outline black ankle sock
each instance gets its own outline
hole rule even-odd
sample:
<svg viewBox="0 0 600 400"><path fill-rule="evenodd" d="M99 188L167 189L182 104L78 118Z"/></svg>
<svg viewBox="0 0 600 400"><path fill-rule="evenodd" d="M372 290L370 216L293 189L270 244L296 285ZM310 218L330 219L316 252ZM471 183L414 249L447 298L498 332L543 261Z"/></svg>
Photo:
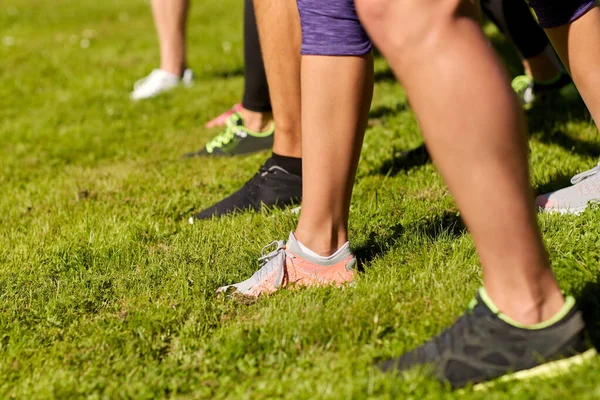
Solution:
<svg viewBox="0 0 600 400"><path fill-rule="evenodd" d="M271 158L276 165L284 169L293 175L302 176L302 160L301 158L285 156L280 155L273 152Z"/></svg>

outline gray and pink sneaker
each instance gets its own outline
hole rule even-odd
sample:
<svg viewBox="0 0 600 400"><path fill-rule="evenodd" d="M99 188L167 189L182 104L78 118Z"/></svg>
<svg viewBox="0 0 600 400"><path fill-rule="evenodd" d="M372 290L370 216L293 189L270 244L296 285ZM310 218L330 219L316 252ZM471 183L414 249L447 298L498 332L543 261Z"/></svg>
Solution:
<svg viewBox="0 0 600 400"><path fill-rule="evenodd" d="M350 250L349 245L345 245L332 256L324 260L319 260L303 251L293 233L291 233L287 241L275 241L263 248L262 255L259 259L262 263L261 268L248 279L236 284L220 287L216 293L225 293L230 292L251 297L257 297L270 294L281 289L292 289L304 287L327 286L341 287L345 284L352 283L354 279L356 264L356 259ZM265 250L272 246L273 250L265 255Z"/></svg>
<svg viewBox="0 0 600 400"><path fill-rule="evenodd" d="M589 170L574 176L571 180L572 186L567 187L550 193L538 196L536 200L536 204L541 212L556 212L562 214L581 214L591 204L600 203L600 161L597 166Z"/></svg>

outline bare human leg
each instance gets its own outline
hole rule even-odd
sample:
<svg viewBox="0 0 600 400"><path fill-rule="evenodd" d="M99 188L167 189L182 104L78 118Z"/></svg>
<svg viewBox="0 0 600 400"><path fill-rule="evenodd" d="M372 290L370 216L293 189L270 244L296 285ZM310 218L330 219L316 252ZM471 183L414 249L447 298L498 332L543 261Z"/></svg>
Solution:
<svg viewBox="0 0 600 400"><path fill-rule="evenodd" d="M274 139L273 152L280 155L292 157L301 157L302 153L301 137L300 68L300 52L301 36L299 16L294 0L254 0L256 17L271 100L273 116L277 127Z"/></svg>
<svg viewBox="0 0 600 400"><path fill-rule="evenodd" d="M189 7L189 0L152 0L152 11L159 40L160 50L160 69L177 76L181 76L187 65L186 56L186 23Z"/></svg>
<svg viewBox="0 0 600 400"><path fill-rule="evenodd" d="M353 185L367 122L373 87L373 60L371 54L361 57L343 57L303 56L302 65L302 88L303 174L304 178L302 212L295 234L299 241L318 254L325 256L331 255L348 240L348 218Z"/></svg>
<svg viewBox="0 0 600 400"><path fill-rule="evenodd" d="M453 194L475 242L484 270L484 285L489 295L501 311L521 323L535 324L553 316L562 306L564 301L554 277L538 230L528 172L525 124L505 73L476 22L469 14L470 8L459 0L437 1L410 1L365 0L357 3L367 28L406 89L432 157Z"/></svg>
<svg viewBox="0 0 600 400"><path fill-rule="evenodd" d="M585 339L585 325L572 297L564 299L551 270L536 221L529 181L526 151L526 131L522 113L510 89L506 74L487 43L473 15L472 4L459 0L356 0L359 14L371 36L390 63L396 75L405 87L434 161L454 196L473 238L483 266L484 286L468 311L449 328L423 345L397 358L378 364L383 371L404 370L426 365L436 378L457 387L489 381L504 375L516 379L542 375L559 364L562 370L595 357L596 352Z"/></svg>
<svg viewBox="0 0 600 400"><path fill-rule="evenodd" d="M592 1L580 0L569 3L574 11L573 15L562 13L552 13L538 7L546 3L540 4L539 0L531 5L538 8L541 23L566 67L570 72L573 79L597 126L600 121L600 71L597 67L600 63L600 43L599 39L600 27L600 8ZM585 211L590 204L600 203L600 162L590 170L575 175L571 181L572 185L556 191L538 196L536 202L541 211L575 214ZM564 7L558 7L559 11Z"/></svg>

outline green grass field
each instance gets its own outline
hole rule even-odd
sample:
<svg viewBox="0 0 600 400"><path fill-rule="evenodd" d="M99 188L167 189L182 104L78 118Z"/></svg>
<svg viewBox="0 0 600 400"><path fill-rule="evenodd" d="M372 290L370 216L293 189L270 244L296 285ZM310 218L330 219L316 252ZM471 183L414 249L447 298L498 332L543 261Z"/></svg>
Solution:
<svg viewBox="0 0 600 400"><path fill-rule="evenodd" d="M371 366L377 360L397 355L419 344L451 323L465 308L482 281L474 245L461 224L452 198L432 165L404 169L393 163L392 152L419 144L420 135L402 89L395 82L384 60L377 59L377 80L371 120L356 183L351 214L351 244L365 265L355 288L342 290L328 288L282 293L247 304L215 297L216 287L248 277L257 267L261 247L274 239L285 239L298 218L286 211L242 215L189 225L188 216L235 190L256 171L268 153L233 159L180 160L181 153L197 149L216 132L203 129L204 122L240 100L243 84L241 0L211 0L195 3L189 23L189 60L197 75L196 86L133 105L127 97L132 84L157 66L158 50L147 1L3 0L0 13L0 398L233 398L344 399L349 398L600 399L600 361L596 361L561 378L499 385L489 392L453 392L426 378L403 381L381 374ZM597 131L579 102L530 111L532 179L538 193L563 186L572 175L595 165L600 148ZM575 295L585 312L594 341L600 342L600 213L591 209L580 216L539 216L543 232L559 282L567 293ZM495 35L493 39L506 54L511 47ZM509 70L517 74L514 54L509 56Z"/></svg>

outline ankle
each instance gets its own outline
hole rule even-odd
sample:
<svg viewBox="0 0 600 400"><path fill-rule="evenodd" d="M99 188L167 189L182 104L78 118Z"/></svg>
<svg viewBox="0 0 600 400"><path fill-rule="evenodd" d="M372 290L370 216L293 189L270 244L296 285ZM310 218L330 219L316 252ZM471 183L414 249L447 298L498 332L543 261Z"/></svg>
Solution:
<svg viewBox="0 0 600 400"><path fill-rule="evenodd" d="M273 151L278 154L286 156L300 158L302 155L302 139L299 120L297 124L295 124L285 119L280 118L276 122L276 133L274 136Z"/></svg>
<svg viewBox="0 0 600 400"><path fill-rule="evenodd" d="M270 126L273 121L273 117L271 112L258 112L252 111L247 109L242 106L238 112L243 118L245 126L250 130L256 132L262 132L268 130Z"/></svg>
<svg viewBox="0 0 600 400"><path fill-rule="evenodd" d="M299 243L320 256L325 257L329 257L338 251L348 240L347 235L347 231L344 229L305 230L299 225L294 234Z"/></svg>
<svg viewBox="0 0 600 400"><path fill-rule="evenodd" d="M185 69L185 67L181 65L171 64L161 64L160 67L161 70L169 73L181 78Z"/></svg>
<svg viewBox="0 0 600 400"><path fill-rule="evenodd" d="M525 69L528 70L535 81L540 82L551 80L562 74L563 70L560 63L556 59L554 52L551 46L550 46L539 55L533 57L523 62Z"/></svg>
<svg viewBox="0 0 600 400"><path fill-rule="evenodd" d="M516 322L525 325L535 325L546 321L552 318L561 310L565 303L564 297L556 285L554 288L529 288L529 290L524 290L512 291L502 296L495 294L488 295L500 312Z"/></svg>

